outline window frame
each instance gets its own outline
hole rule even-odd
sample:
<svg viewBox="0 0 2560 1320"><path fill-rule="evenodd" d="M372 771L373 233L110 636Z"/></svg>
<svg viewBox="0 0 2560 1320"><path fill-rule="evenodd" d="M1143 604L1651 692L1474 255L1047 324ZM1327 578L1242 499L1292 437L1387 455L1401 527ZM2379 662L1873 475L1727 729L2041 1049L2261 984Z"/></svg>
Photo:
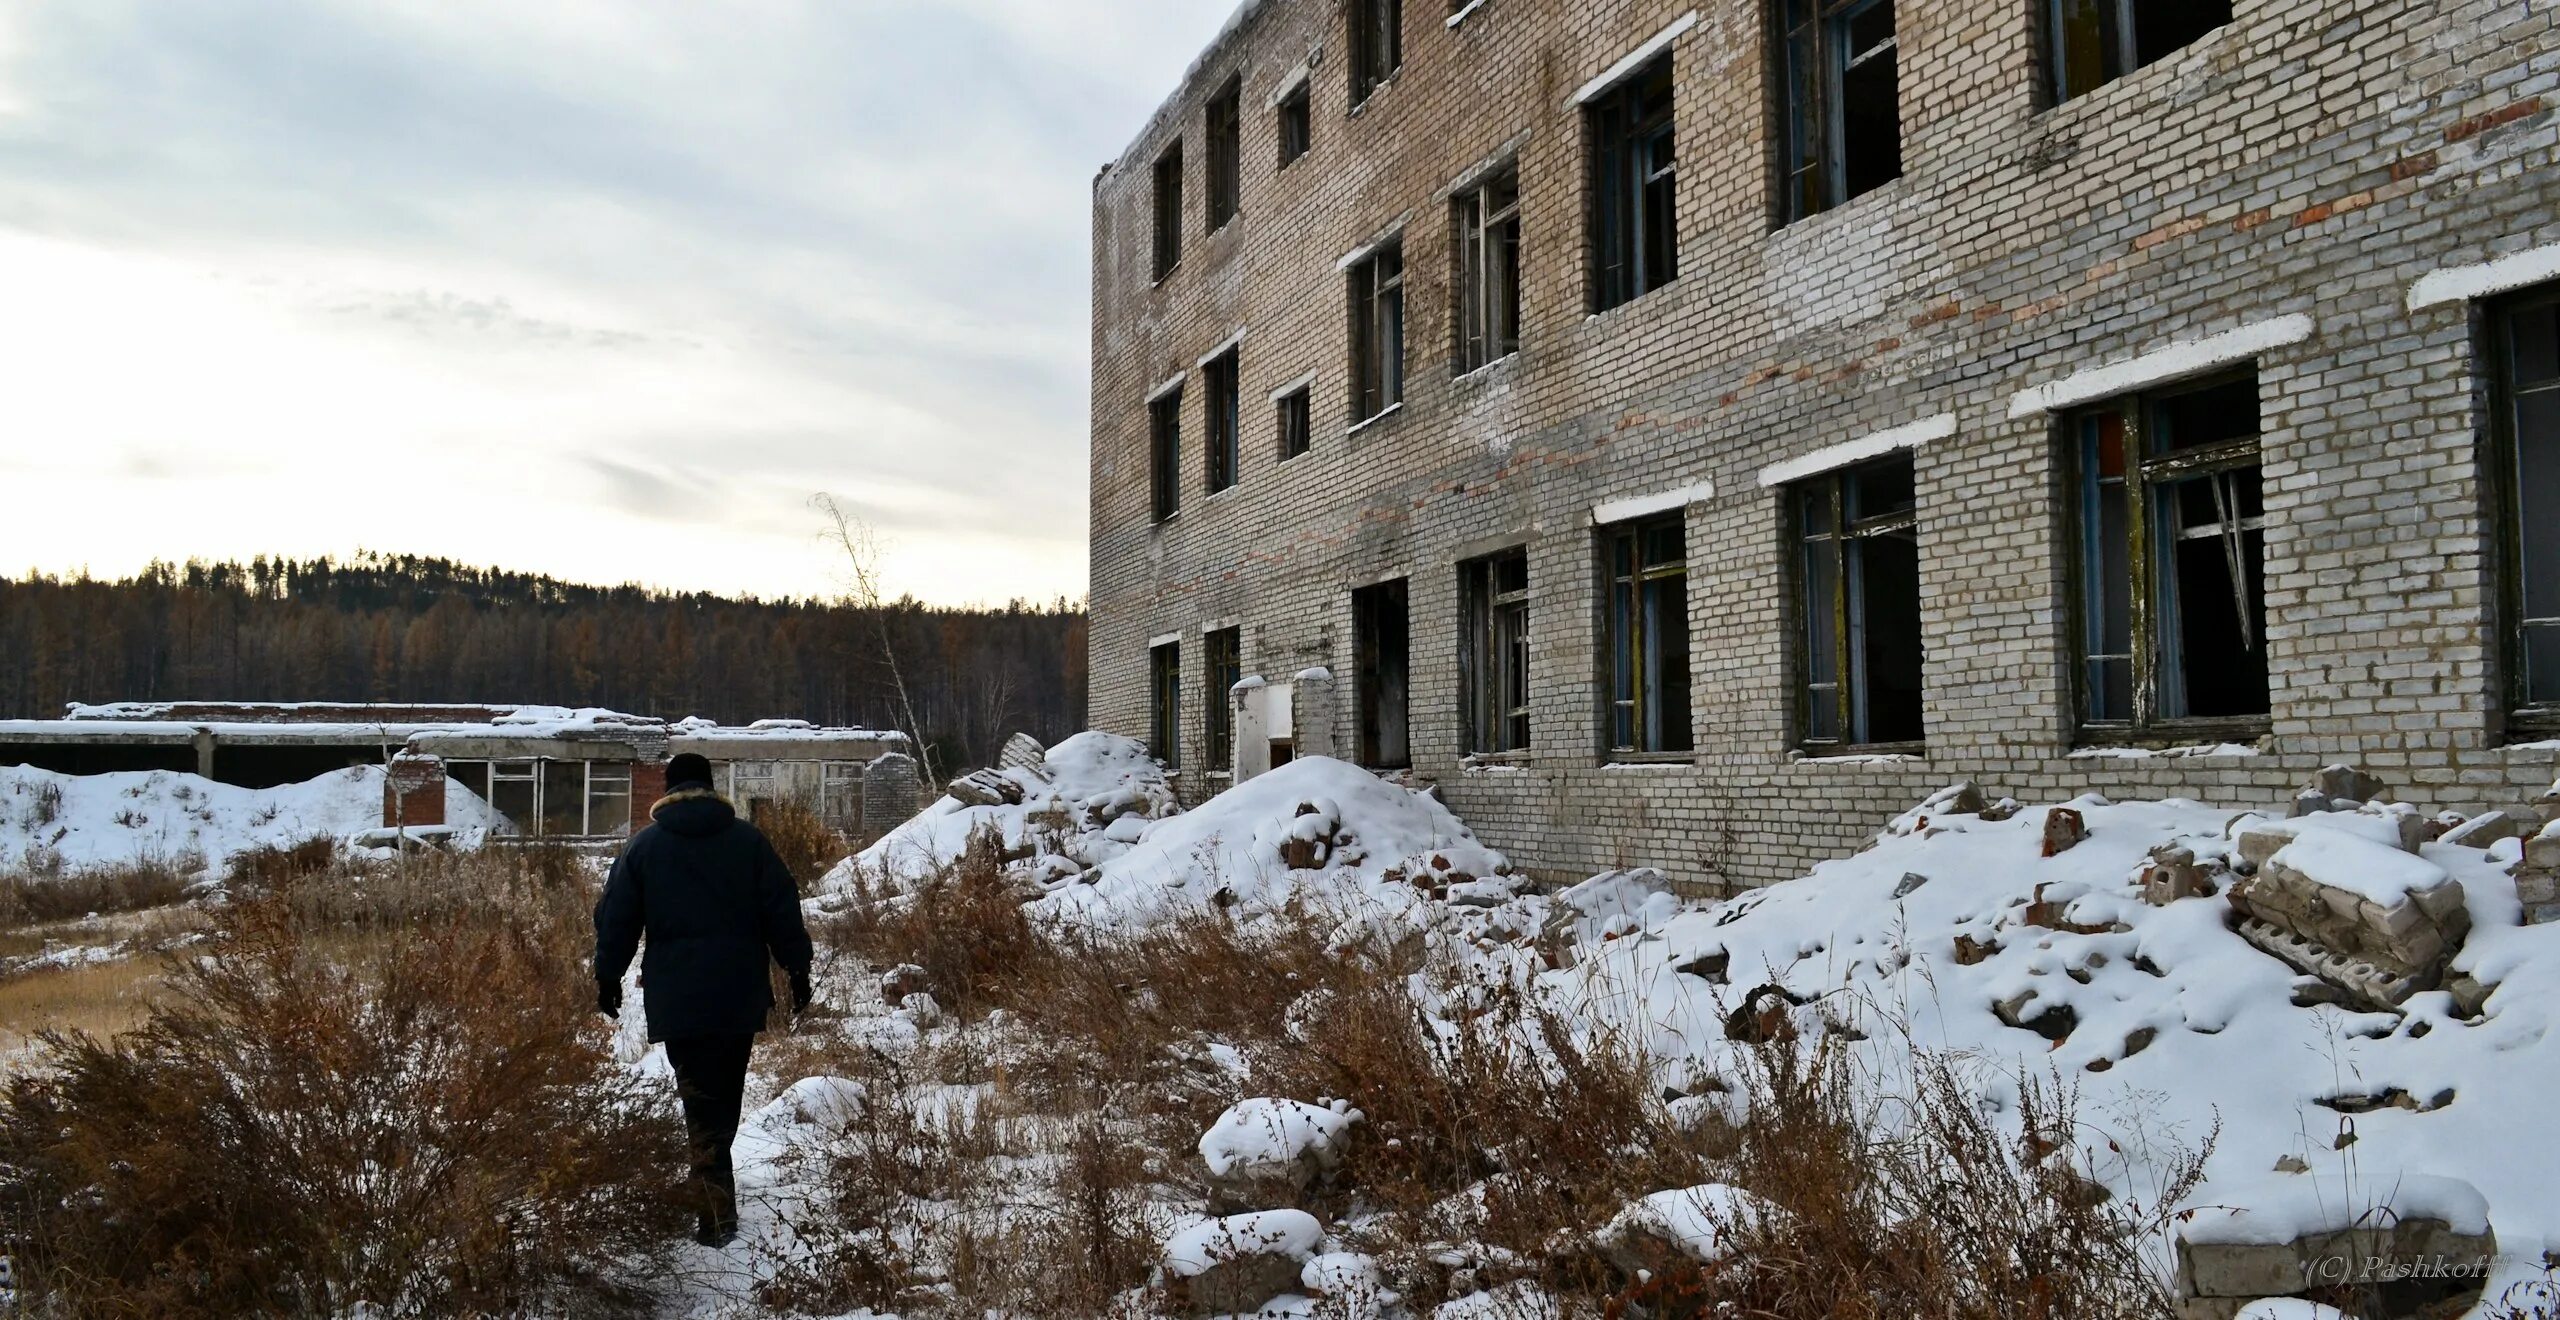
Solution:
<svg viewBox="0 0 2560 1320"><path fill-rule="evenodd" d="M1350 58L1350 103L1354 113L1399 72L1403 64L1402 0L1355 0L1344 9L1349 26L1346 43Z"/></svg>
<svg viewBox="0 0 2560 1320"><path fill-rule="evenodd" d="M1607 312L1674 283L1679 276L1677 92L1677 67L1667 50L1587 102L1583 114L1589 206L1586 218L1591 314ZM1662 215L1652 214L1658 197ZM1658 90L1660 106L1649 103Z"/></svg>
<svg viewBox="0 0 2560 1320"><path fill-rule="evenodd" d="M2163 678L2170 668L2163 653L2161 567L2156 557L2154 494L2161 485L2244 468L2264 470L2264 402L2250 436L2193 450L2154 455L2150 452L2161 401L2261 378L2255 362L2246 362L2073 408L2060 418L2070 542L2070 639L2078 746L2162 746L2257 739L2272 732L2274 683L2270 672L2268 713L2232 716L2165 716L2161 714ZM2089 516L2088 442L2084 422L2113 412L2124 428L2128 654L2130 715L2121 719L2096 717L2095 662L2113 655L2093 651L2091 633L2097 607L2090 597L2093 555L2099 533ZM2265 574L2262 549L2258 598L2264 615ZM2262 506L2255 528L2263 538L2269 523ZM2261 652L2268 647L2264 635L2256 639Z"/></svg>
<svg viewBox="0 0 2560 1320"><path fill-rule="evenodd" d="M1410 770L1414 764L1412 609L1411 579L1397 576L1355 588L1351 593L1354 688L1355 763L1369 770ZM1387 638L1379 626L1391 617L1396 625L1393 667L1398 676L1397 690L1390 699L1386 677L1390 668ZM1389 750L1386 713L1393 708L1400 749Z"/></svg>
<svg viewBox="0 0 2560 1320"><path fill-rule="evenodd" d="M1520 344L1521 246L1523 237L1517 162L1505 162L1453 194L1451 204L1453 278L1452 283L1453 375L1464 376L1518 353Z"/></svg>
<svg viewBox="0 0 2560 1320"><path fill-rule="evenodd" d="M1894 36L1863 53L1850 49L1850 25L1879 5L1893 7L1897 0L1768 0L1770 76L1777 95L1780 130L1772 135L1780 154L1779 221L1780 228L1837 208L1879 189L1902 176L1902 150L1898 12ZM1879 56L1895 61L1894 173L1856 193L1850 193L1848 83L1851 71ZM1798 67L1799 58L1811 61L1810 72Z"/></svg>
<svg viewBox="0 0 2560 1320"><path fill-rule="evenodd" d="M1174 638L1149 647L1150 678L1151 682L1148 752L1169 770L1179 772L1182 767L1181 747L1180 656L1181 642Z"/></svg>
<svg viewBox="0 0 2560 1320"><path fill-rule="evenodd" d="M2236 15L2226 15L2223 21L2181 45L2156 53L2149 62L2140 59L2140 0L2039 0L2038 12L2043 30L2039 63L2050 105L2059 106L2172 57L2233 22ZM2067 49L2072 24L2065 17L2065 6L2085 6L2097 24L2096 78L2083 84L2071 80L2071 52Z"/></svg>
<svg viewBox="0 0 2560 1320"><path fill-rule="evenodd" d="M1527 547L1523 545L1470 559L1460 564L1462 610L1460 703L1465 755L1480 757L1511 757L1527 753L1533 745L1528 665L1531 642L1531 598ZM1519 567L1520 586L1504 587L1500 570L1514 563ZM1515 614L1517 619L1506 628L1506 619ZM1507 699L1516 690L1517 702Z"/></svg>
<svg viewBox="0 0 2560 1320"><path fill-rule="evenodd" d="M1406 344L1404 304L1405 265L1401 235L1380 241L1360 256L1346 271L1346 292L1349 305L1351 364L1349 397L1354 427L1383 416L1404 402ZM1392 337L1393 354L1385 352L1381 343ZM1393 273L1383 273L1383 263L1392 258Z"/></svg>
<svg viewBox="0 0 2560 1320"><path fill-rule="evenodd" d="M1915 457L1908 449L1858 463L1845 465L1785 486L1787 523L1795 583L1794 612L1796 746L1810 756L1921 754L1925 749L1925 705L1922 736L1905 739L1875 739L1859 736L1868 678L1865 649L1854 642L1867 628L1859 609L1865 603L1852 589L1848 552L1854 542L1905 534L1918 538L1918 486ZM1895 462L1913 468L1913 502L1906 507L1853 520L1849 517L1851 483L1861 475ZM1831 624L1832 678L1828 685L1813 681L1811 627L1816 609L1825 609ZM1813 600L1814 584L1803 557L1819 544L1829 547L1829 602ZM1815 531L1804 516L1806 498L1827 497L1829 531ZM1833 739L1816 737L1816 712L1826 686L1829 690ZM1913 611L1918 616L1918 581L1915 573ZM1920 674L1925 688L1925 660Z"/></svg>
<svg viewBox="0 0 2560 1320"><path fill-rule="evenodd" d="M1203 194L1205 233L1219 233L1241 216L1242 182L1242 78L1240 74L1232 77L1206 104L1203 111L1204 127L1205 185Z"/></svg>
<svg viewBox="0 0 2560 1320"><path fill-rule="evenodd" d="M2534 702L2528 669L2527 632L2535 623L2526 616L2525 492L2518 469L2525 440L2520 430L2519 403L2526 393L2560 392L2560 376L2545 384L2522 388L2518 382L2513 323L2520 313L2560 309L2560 282L2533 287L2483 303L2482 339L2490 402L2485 457L2495 525L2499 661L2503 678L2499 693L2508 740L2541 740L2560 735L2560 697ZM2560 515L2560 496L2555 496L2550 514ZM2550 442L2560 447L2560 435Z"/></svg>
<svg viewBox="0 0 2560 1320"><path fill-rule="evenodd" d="M1183 216L1183 142L1177 137L1157 158L1153 166L1153 282L1160 284L1179 268L1182 256Z"/></svg>
<svg viewBox="0 0 2560 1320"><path fill-rule="evenodd" d="M1202 672L1207 770L1212 774L1232 774L1235 760L1233 689L1242 679L1240 626L1204 630Z"/></svg>
<svg viewBox="0 0 2560 1320"><path fill-rule="evenodd" d="M1204 486L1206 493L1213 496L1235 487L1241 479L1241 389L1240 346L1232 346L1201 365L1204 431Z"/></svg>
<svg viewBox="0 0 2560 1320"><path fill-rule="evenodd" d="M1311 153L1313 130L1311 79L1302 78L1292 89L1281 96L1274 108L1277 161L1274 171L1285 170Z"/></svg>
<svg viewBox="0 0 2560 1320"><path fill-rule="evenodd" d="M1666 708L1656 708L1648 718L1648 705L1659 707L1663 691L1647 663L1652 635L1645 625L1644 588L1651 583L1677 578L1682 581L1682 605L1678 636L1687 683L1694 683L1693 651L1687 591L1687 521L1685 508L1602 526L1596 529L1600 577L1600 741L1603 752L1614 761L1688 761L1696 756L1695 708L1691 692L1680 691L1676 736ZM1647 533L1667 529L1678 531L1682 552L1676 564L1646 564L1643 546ZM1632 575L1618 572L1620 547L1627 547ZM1630 675L1622 696L1618 675L1622 654ZM1629 740L1618 739L1621 707L1625 709ZM1646 731L1649 720L1661 732L1649 746ZM1622 587L1629 594L1626 610L1618 608Z"/></svg>
<svg viewBox="0 0 2560 1320"><path fill-rule="evenodd" d="M1273 397L1278 448L1278 461L1283 463L1311 452L1313 442L1312 419L1312 384L1302 384Z"/></svg>
<svg viewBox="0 0 2560 1320"><path fill-rule="evenodd" d="M1185 387L1176 385L1148 401L1148 434L1151 486L1150 524L1160 526L1174 520L1181 511L1181 415Z"/></svg>

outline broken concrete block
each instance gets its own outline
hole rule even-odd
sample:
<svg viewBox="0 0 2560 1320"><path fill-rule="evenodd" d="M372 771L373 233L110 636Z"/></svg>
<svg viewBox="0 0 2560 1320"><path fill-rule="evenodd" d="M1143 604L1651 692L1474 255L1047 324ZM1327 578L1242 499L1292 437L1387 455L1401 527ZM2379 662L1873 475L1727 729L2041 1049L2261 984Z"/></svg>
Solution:
<svg viewBox="0 0 2560 1320"><path fill-rule="evenodd" d="M2387 785L2357 768L2344 765L2332 765L2321 770L2297 795L2297 803L2316 798L2326 799L2330 804L2359 804L2377 801L2388 791Z"/></svg>
<svg viewBox="0 0 2560 1320"><path fill-rule="evenodd" d="M1896 900L1906 897L1927 883L1928 877L1915 873L1906 873L1892 892L1891 897Z"/></svg>
<svg viewBox="0 0 2560 1320"><path fill-rule="evenodd" d="M1994 1014L2004 1025L2033 1032L2048 1040L2058 1042L2068 1037L2077 1024L2076 1011L2068 1005L2042 1002L2036 990L2031 989L1992 1004Z"/></svg>
<svg viewBox="0 0 2560 1320"><path fill-rule="evenodd" d="M2341 984L2352 995L2364 996L2373 980L2350 967L2358 962L2375 964L2385 981L2406 981L2416 989L2432 988L2470 928L2460 885L2435 865L2360 835L2315 826L2296 834L2295 841L2268 857L2250 878L2231 887L2230 902L2240 916L2270 925L2317 951L2300 957L2269 949L2315 975L2333 980L2323 967L2333 962L2350 971L2353 984Z"/></svg>
<svg viewBox="0 0 2560 1320"><path fill-rule="evenodd" d="M2055 807L2048 811L2044 824L2042 847L2042 855L2048 858L2056 856L2089 837L2084 819L2079 811L2066 807Z"/></svg>
<svg viewBox="0 0 2560 1320"><path fill-rule="evenodd" d="M999 769L1016 770L1042 770L1045 766L1045 746L1035 737L1025 732L1017 732L1007 740L1000 752L997 764Z"/></svg>
<svg viewBox="0 0 2560 1320"><path fill-rule="evenodd" d="M2449 829L2440 836L2439 842L2484 849L2505 839L2530 837L2541 829L2541 823L2501 810L2470 818Z"/></svg>
<svg viewBox="0 0 2560 1320"><path fill-rule="evenodd" d="M2153 849L2141 879L2144 901L2153 906L2165 906L2185 898L2209 896L2216 891L2208 869L2199 864L2192 849L2176 845L2162 845Z"/></svg>
<svg viewBox="0 0 2560 1320"><path fill-rule="evenodd" d="M2393 1190L2391 1204L2376 1205L2342 1195L2316 1178L2290 1178L2260 1183L2253 1206L2201 1209L2178 1229L2176 1279L2182 1314L2211 1314L2196 1303L2277 1297L2299 1297L2332 1288L2365 1286L2418 1276L2423 1269L2479 1267L2482 1278L2497 1249L2483 1197L2466 1182L2430 1175L2410 1175Z"/></svg>
<svg viewBox="0 0 2560 1320"><path fill-rule="evenodd" d="M951 781L946 787L946 793L966 806L987 807L1019 804L1023 798L1022 787L1010 778L993 770L980 770Z"/></svg>

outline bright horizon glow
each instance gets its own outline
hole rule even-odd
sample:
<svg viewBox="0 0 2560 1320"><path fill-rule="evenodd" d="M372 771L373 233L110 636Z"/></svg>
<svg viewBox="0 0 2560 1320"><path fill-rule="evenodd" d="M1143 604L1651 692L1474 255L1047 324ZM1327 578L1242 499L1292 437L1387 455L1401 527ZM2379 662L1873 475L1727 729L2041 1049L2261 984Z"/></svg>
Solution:
<svg viewBox="0 0 2560 1320"><path fill-rule="evenodd" d="M0 569L121 577L159 560L419 554L585 582L781 597L837 595L844 576L811 497L829 492L875 528L887 590L946 605L1085 595L1089 187L1228 14L1230 0L973 0L845 6L814 0L756 0L695 8L552 0L530 11L495 0L217 0L180 9L138 0L35 0L0 14Z"/></svg>

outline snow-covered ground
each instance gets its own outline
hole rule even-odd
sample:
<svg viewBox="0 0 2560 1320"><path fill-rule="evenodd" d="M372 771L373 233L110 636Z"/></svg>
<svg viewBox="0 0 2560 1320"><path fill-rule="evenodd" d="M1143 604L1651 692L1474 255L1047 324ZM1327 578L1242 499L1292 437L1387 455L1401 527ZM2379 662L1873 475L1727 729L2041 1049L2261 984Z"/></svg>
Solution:
<svg viewBox="0 0 2560 1320"><path fill-rule="evenodd" d="M362 766L332 772L306 782L266 789L241 788L181 772L157 771L70 776L29 767L0 767L0 874L74 872L149 863L172 865L214 881L224 877L233 858L252 849L289 846L320 837L344 839L382 825L384 773L379 767ZM467 788L448 785L446 818L459 835L496 827L500 818Z"/></svg>

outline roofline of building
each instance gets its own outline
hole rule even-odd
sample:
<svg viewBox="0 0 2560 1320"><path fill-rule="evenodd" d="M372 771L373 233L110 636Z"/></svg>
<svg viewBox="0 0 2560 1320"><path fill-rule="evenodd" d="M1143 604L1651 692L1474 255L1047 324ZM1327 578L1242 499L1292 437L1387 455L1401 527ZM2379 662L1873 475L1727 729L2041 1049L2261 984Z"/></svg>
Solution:
<svg viewBox="0 0 2560 1320"><path fill-rule="evenodd" d="M1215 37L1203 48L1176 83L1172 92L1159 103L1119 154L1096 171L1095 187L1130 163L1188 97L1205 73L1216 64L1219 53L1246 38L1252 26L1276 0L1238 0L1238 5Z"/></svg>

